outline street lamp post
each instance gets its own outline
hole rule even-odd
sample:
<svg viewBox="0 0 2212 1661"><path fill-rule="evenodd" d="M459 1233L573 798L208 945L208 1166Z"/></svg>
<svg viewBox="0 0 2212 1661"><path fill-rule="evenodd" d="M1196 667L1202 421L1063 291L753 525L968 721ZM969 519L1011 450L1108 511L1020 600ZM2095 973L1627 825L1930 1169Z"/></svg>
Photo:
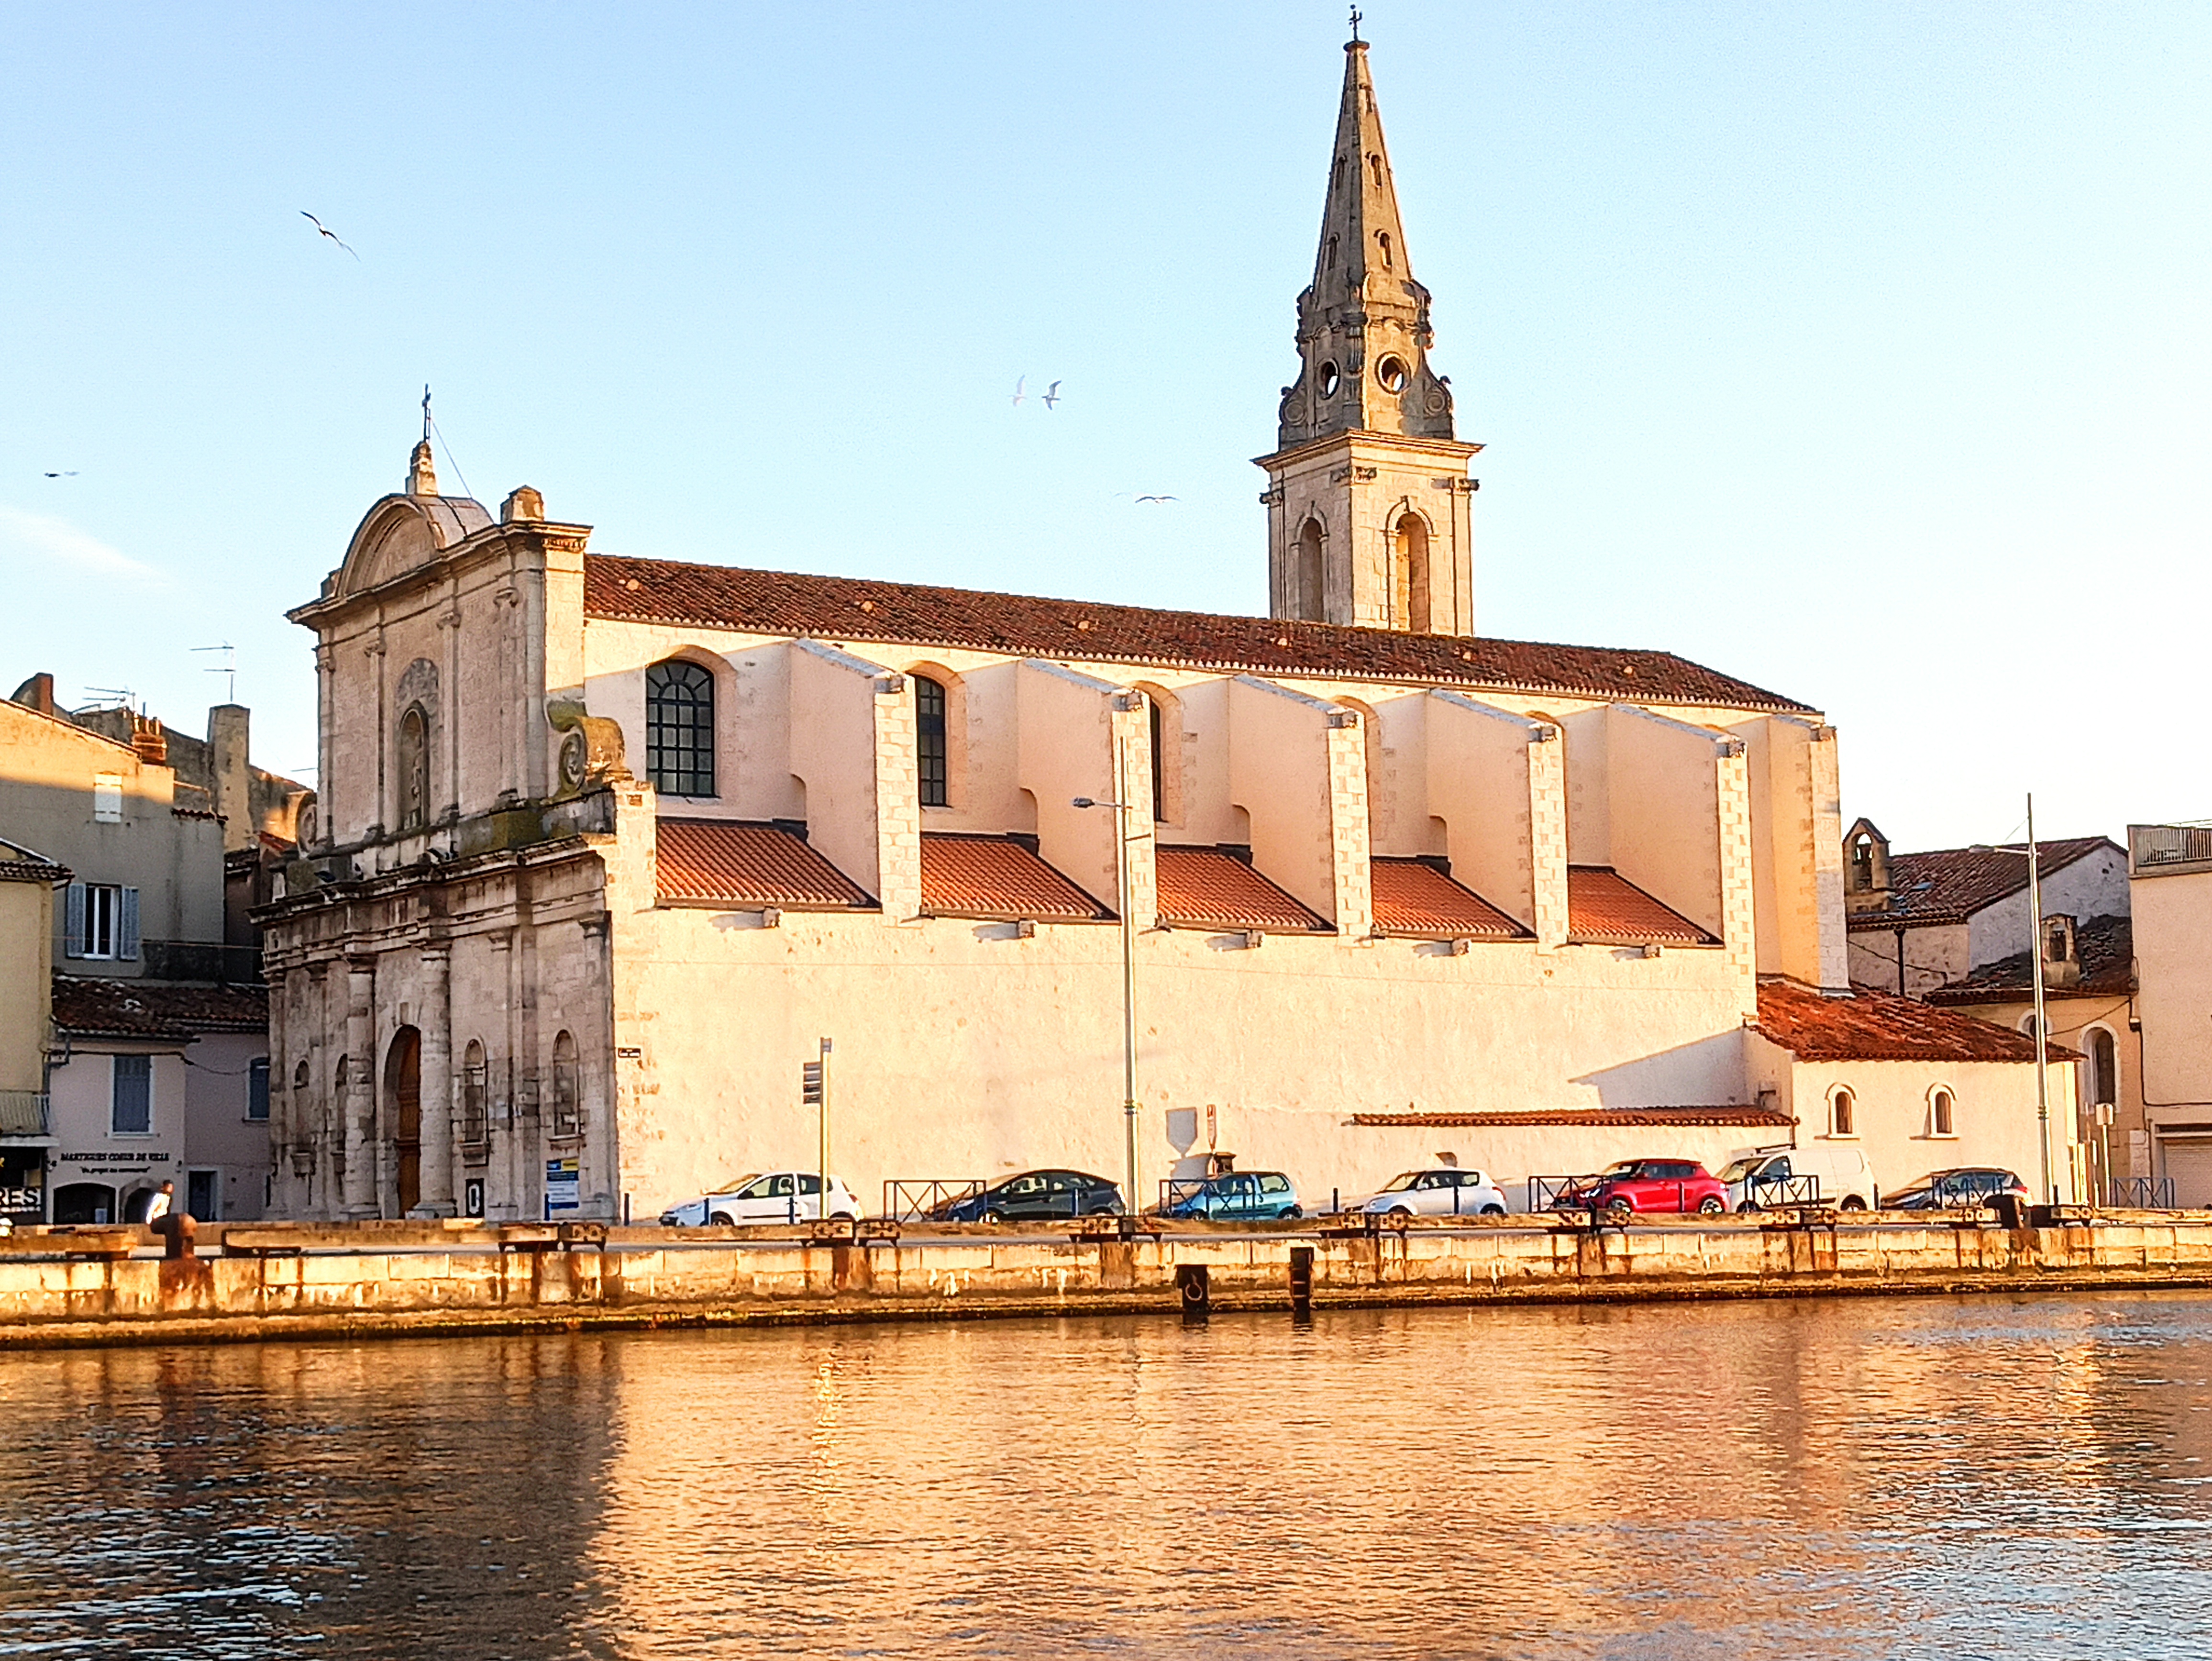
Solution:
<svg viewBox="0 0 2212 1661"><path fill-rule="evenodd" d="M1130 896L1129 806L1125 799L1108 800L1078 796L1071 804L1078 809L1109 808L1116 814L1118 905L1121 924L1123 1009L1125 1171L1129 1220L1133 1220L1140 1208L1138 1184L1138 1127L1137 1030L1134 1004L1133 916ZM1126 782L1117 779L1119 796L1127 798Z"/></svg>

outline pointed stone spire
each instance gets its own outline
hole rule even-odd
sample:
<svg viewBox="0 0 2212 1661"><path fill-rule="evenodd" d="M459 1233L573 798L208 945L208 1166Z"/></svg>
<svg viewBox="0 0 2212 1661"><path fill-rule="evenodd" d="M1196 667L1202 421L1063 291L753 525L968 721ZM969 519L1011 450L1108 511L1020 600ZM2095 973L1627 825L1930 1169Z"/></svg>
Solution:
<svg viewBox="0 0 2212 1661"><path fill-rule="evenodd" d="M1449 386L1429 368L1430 293L1413 277L1364 43L1357 37L1354 13L1313 279L1297 301L1298 380L1282 391L1277 451L1256 461L1268 474L1270 607L1272 616L1419 632L1470 635L1474 629L1469 459L1481 447L1455 439Z"/></svg>
<svg viewBox="0 0 2212 1661"><path fill-rule="evenodd" d="M1364 41L1355 38L1346 46L1346 67L1322 222L1311 284L1298 299L1298 343L1304 369L1297 384L1285 390L1279 416L1279 443L1285 447L1340 431L1370 431L1449 439L1454 434L1449 390L1429 368L1425 356L1431 338L1429 292L1413 278Z"/></svg>
<svg viewBox="0 0 2212 1661"><path fill-rule="evenodd" d="M434 470L430 441L426 437L415 447L411 455L406 495L420 497L434 497L441 494Z"/></svg>

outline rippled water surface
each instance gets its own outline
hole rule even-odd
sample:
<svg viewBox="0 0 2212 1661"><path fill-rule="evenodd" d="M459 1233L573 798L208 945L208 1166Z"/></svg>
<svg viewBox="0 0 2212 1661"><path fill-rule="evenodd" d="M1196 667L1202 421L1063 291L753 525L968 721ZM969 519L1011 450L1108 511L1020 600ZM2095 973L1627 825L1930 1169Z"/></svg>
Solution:
<svg viewBox="0 0 2212 1661"><path fill-rule="evenodd" d="M96 1657L686 1657L756 1655L1745 1657L2198 1657L2212 1652L2212 1299L2119 1295L2029 1300L1868 1300L1632 1308L1347 1313L1316 1319L1119 1320L1 1355L0 1653Z"/></svg>

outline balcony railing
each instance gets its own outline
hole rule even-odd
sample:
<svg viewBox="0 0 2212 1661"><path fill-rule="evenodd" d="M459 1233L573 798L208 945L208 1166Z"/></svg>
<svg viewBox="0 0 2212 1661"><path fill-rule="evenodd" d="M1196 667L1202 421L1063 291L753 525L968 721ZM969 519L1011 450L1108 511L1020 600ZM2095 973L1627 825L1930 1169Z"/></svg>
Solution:
<svg viewBox="0 0 2212 1661"><path fill-rule="evenodd" d="M2131 864L2136 871L2146 871L2187 865L2212 864L2212 824L2179 824L2133 825L2130 827Z"/></svg>
<svg viewBox="0 0 2212 1661"><path fill-rule="evenodd" d="M49 1097L46 1092L24 1090L0 1090L0 1136L48 1135Z"/></svg>

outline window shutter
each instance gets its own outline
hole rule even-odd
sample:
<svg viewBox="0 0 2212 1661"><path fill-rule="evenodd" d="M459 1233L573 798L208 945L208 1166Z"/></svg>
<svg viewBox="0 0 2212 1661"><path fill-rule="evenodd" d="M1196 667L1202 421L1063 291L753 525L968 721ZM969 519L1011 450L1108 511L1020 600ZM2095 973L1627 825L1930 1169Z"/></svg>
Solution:
<svg viewBox="0 0 2212 1661"><path fill-rule="evenodd" d="M140 954L139 889L126 885L118 891L119 902L115 956L118 960L137 961Z"/></svg>
<svg viewBox="0 0 2212 1661"><path fill-rule="evenodd" d="M79 958L83 956L85 945L87 898L86 884L73 880L67 887L64 950L66 958Z"/></svg>

